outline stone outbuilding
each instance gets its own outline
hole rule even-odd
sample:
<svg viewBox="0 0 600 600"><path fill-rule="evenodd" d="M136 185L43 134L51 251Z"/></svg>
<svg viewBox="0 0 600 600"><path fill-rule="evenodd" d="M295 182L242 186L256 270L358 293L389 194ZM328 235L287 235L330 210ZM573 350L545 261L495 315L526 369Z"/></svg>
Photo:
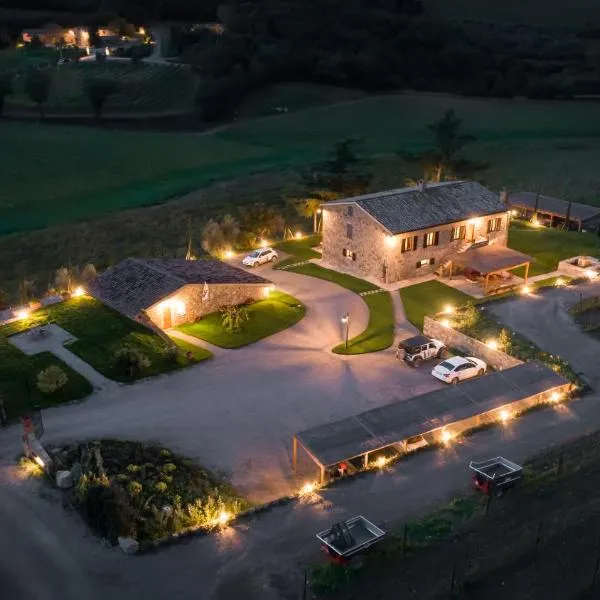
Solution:
<svg viewBox="0 0 600 600"><path fill-rule="evenodd" d="M270 281L254 274L217 260L149 259L128 258L97 277L89 286L89 293L103 303L134 320L153 325L165 330L175 326L194 321L207 314L217 311L224 306L245 304L268 297L272 286Z"/></svg>
<svg viewBox="0 0 600 600"><path fill-rule="evenodd" d="M489 245L502 254L502 269L509 269L531 259L506 248L510 215L504 198L473 181L454 181L393 190L328 202L322 205L323 223L323 262L362 277L372 277L386 284L434 273L450 275L454 264L458 265L457 256L463 253L462 260L479 248Z"/></svg>

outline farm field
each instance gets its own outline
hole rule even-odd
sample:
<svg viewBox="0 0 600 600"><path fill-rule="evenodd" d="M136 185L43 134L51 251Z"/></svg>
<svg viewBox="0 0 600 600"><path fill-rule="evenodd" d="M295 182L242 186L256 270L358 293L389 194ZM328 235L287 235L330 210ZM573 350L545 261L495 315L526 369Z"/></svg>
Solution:
<svg viewBox="0 0 600 600"><path fill-rule="evenodd" d="M560 195L566 191L588 201L595 201L600 188L595 166L600 156L600 112L596 103L574 103L481 100L434 95L392 95L300 111L284 115L239 122L205 135L140 133L7 122L0 131L1 156L6 175L0 197L0 234L97 216L122 209L159 203L218 179L233 179L254 172L302 165L323 159L335 141L349 137L364 137L366 151L372 158L376 174L375 189L401 185L409 170L396 156L396 151L423 148L430 144L427 125L451 107L465 120L465 129L480 139L469 152L491 162L486 183L514 188L533 187Z"/></svg>
<svg viewBox="0 0 600 600"><path fill-rule="evenodd" d="M505 21L530 25L555 26L583 26L589 23L597 23L600 19L600 5L594 0L573 0L569 2L565 0L528 0L524 2L517 0L506 0L502 2L496 2L492 0L480 0L476 2L469 0L423 0L424 11L428 14L440 18L486 21Z"/></svg>
<svg viewBox="0 0 600 600"><path fill-rule="evenodd" d="M105 117L112 113L151 114L186 112L193 112L196 83L196 77L191 70L177 65L167 65L148 63L133 64L129 61L107 61L101 64L93 60L47 67L52 79L49 101L46 106L46 114L91 114L92 110L84 89L85 79L93 77L111 79L120 86L119 92L107 98L104 110ZM10 113L11 109L27 109L37 112L37 106L27 95L24 88L25 79L21 77L16 80L13 94L6 99L6 110ZM3 59L0 51L0 65Z"/></svg>

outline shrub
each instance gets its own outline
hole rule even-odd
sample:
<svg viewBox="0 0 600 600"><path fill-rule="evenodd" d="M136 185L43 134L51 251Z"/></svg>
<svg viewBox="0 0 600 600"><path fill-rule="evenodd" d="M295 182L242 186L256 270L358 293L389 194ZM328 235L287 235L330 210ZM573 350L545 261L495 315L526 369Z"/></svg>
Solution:
<svg viewBox="0 0 600 600"><path fill-rule="evenodd" d="M249 311L243 306L230 305L221 308L221 323L223 328L228 332L240 332L243 323L249 319Z"/></svg>
<svg viewBox="0 0 600 600"><path fill-rule="evenodd" d="M509 353L511 346L511 336L509 332L505 327L500 332L498 336L498 348L503 351Z"/></svg>
<svg viewBox="0 0 600 600"><path fill-rule="evenodd" d="M142 491L143 487L142 486L139 482L135 481L131 481L128 485L127 488L129 493L133 496L139 495Z"/></svg>
<svg viewBox="0 0 600 600"><path fill-rule="evenodd" d="M51 366L39 372L37 376L37 386L41 392L49 394L57 391L64 387L68 380L67 374L59 367L55 365L51 365Z"/></svg>
<svg viewBox="0 0 600 600"><path fill-rule="evenodd" d="M170 473L176 470L176 465L172 463L165 463L162 468L163 472L168 473Z"/></svg>
<svg viewBox="0 0 600 600"><path fill-rule="evenodd" d="M176 363L180 355L180 351L178 347L174 345L170 345L165 348L164 355L166 361L172 364Z"/></svg>
<svg viewBox="0 0 600 600"><path fill-rule="evenodd" d="M461 311L459 311L456 318L458 327L462 329L466 329L474 327L479 319L479 313L477 309L473 304L474 303L469 302Z"/></svg>
<svg viewBox="0 0 600 600"><path fill-rule="evenodd" d="M124 347L117 351L115 356L117 365L120 371L129 377L133 377L142 373L150 367L151 363L147 356L142 353L139 349L132 347Z"/></svg>
<svg viewBox="0 0 600 600"><path fill-rule="evenodd" d="M167 484L161 481L159 481L154 486L157 492L158 491L160 493L164 493L167 489Z"/></svg>

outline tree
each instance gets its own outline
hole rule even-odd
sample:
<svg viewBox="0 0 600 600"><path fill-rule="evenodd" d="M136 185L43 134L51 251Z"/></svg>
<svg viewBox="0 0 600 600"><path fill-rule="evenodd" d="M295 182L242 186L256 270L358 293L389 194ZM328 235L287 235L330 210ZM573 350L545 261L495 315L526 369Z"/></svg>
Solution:
<svg viewBox="0 0 600 600"><path fill-rule="evenodd" d="M290 202L294 209L295 209L299 216L306 218L313 218L313 232L317 233L319 228L318 225L318 216L322 200L319 198L302 198L298 199L292 199Z"/></svg>
<svg viewBox="0 0 600 600"><path fill-rule="evenodd" d="M246 307L235 305L230 305L220 308L222 327L229 333L240 331L244 322L249 320L249 313Z"/></svg>
<svg viewBox="0 0 600 600"><path fill-rule="evenodd" d="M2 116L6 97L13 93L13 75L6 73L2 73L4 74L0 74L0 116Z"/></svg>
<svg viewBox="0 0 600 600"><path fill-rule="evenodd" d="M424 180L439 183L445 179L472 178L478 171L486 169L488 165L466 159L462 155L462 149L477 138L461 131L463 120L458 117L453 109L448 109L440 120L431 123L427 126L433 135L433 147L421 153L414 154L408 153L400 153L407 161L420 163Z"/></svg>
<svg viewBox="0 0 600 600"><path fill-rule="evenodd" d="M131 377L141 374L151 366L151 360L137 348L133 347L122 347L115 353L115 358L118 369L126 376Z"/></svg>
<svg viewBox="0 0 600 600"><path fill-rule="evenodd" d="M102 117L102 113L105 103L110 96L120 92L120 87L116 80L105 78L90 78L85 80L84 85L85 92L92 107L97 121L101 123Z"/></svg>
<svg viewBox="0 0 600 600"><path fill-rule="evenodd" d="M51 86L51 76L47 70L37 69L30 69L26 75L25 84L25 91L32 101L37 104L40 112L40 117L42 120L45 116L45 106L49 98Z"/></svg>
<svg viewBox="0 0 600 600"><path fill-rule="evenodd" d="M22 279L19 284L19 290L20 300L22 304L28 304L32 298L34 293L35 287L35 281L28 279Z"/></svg>
<svg viewBox="0 0 600 600"><path fill-rule="evenodd" d="M47 394L56 392L65 386L68 381L68 376L61 368L56 365L51 365L37 374L37 386L42 392Z"/></svg>
<svg viewBox="0 0 600 600"><path fill-rule="evenodd" d="M283 233L285 223L282 214L278 208L258 202L246 207L242 207L239 212L242 236L241 242L245 245L252 246L256 245L259 240L267 238L270 236L277 236Z"/></svg>
<svg viewBox="0 0 600 600"><path fill-rule="evenodd" d="M62 267L57 270L55 276L55 286L60 294L64 292L70 293L72 289L73 285L73 274L70 268Z"/></svg>
<svg viewBox="0 0 600 600"><path fill-rule="evenodd" d="M323 163L314 165L302 175L309 197L326 201L335 198L358 196L367 192L372 179L372 174L365 170L366 160L361 156L363 149L363 144L361 140L353 138L348 138L334 144L328 159Z"/></svg>
<svg viewBox="0 0 600 600"><path fill-rule="evenodd" d="M217 255L221 255L230 250L237 244L240 233L240 228L236 219L230 215L225 215L220 222L210 219L202 230L202 246L205 251L211 254Z"/></svg>
<svg viewBox="0 0 600 600"><path fill-rule="evenodd" d="M97 271L95 267L92 263L87 263L83 268L80 275L81 279L84 284L88 284L94 280L97 276Z"/></svg>

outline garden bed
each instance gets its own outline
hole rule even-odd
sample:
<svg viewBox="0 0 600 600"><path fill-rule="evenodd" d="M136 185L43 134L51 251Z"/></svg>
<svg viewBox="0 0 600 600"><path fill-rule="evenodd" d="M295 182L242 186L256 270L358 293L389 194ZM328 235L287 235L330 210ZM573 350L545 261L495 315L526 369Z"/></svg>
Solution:
<svg viewBox="0 0 600 600"><path fill-rule="evenodd" d="M600 338L600 296L594 296L576 303L569 309L569 313L580 328L585 332L595 337Z"/></svg>
<svg viewBox="0 0 600 600"><path fill-rule="evenodd" d="M210 343L217 346L230 349L239 348L258 341L290 327L302 319L306 311L305 307L295 298L287 294L277 291L272 291L268 298L256 302L246 307L247 313L247 319L240 323L239 328L227 329L223 324L221 312L216 312L206 315L196 322L176 327L179 331Z"/></svg>
<svg viewBox="0 0 600 600"><path fill-rule="evenodd" d="M86 442L51 450L57 470L64 470L73 472L74 487L68 492L72 501L94 532L114 544L119 537L132 538L144 545L190 529L210 530L223 525L250 506L230 485L203 467L162 447L135 442L106 439L98 441Z"/></svg>

